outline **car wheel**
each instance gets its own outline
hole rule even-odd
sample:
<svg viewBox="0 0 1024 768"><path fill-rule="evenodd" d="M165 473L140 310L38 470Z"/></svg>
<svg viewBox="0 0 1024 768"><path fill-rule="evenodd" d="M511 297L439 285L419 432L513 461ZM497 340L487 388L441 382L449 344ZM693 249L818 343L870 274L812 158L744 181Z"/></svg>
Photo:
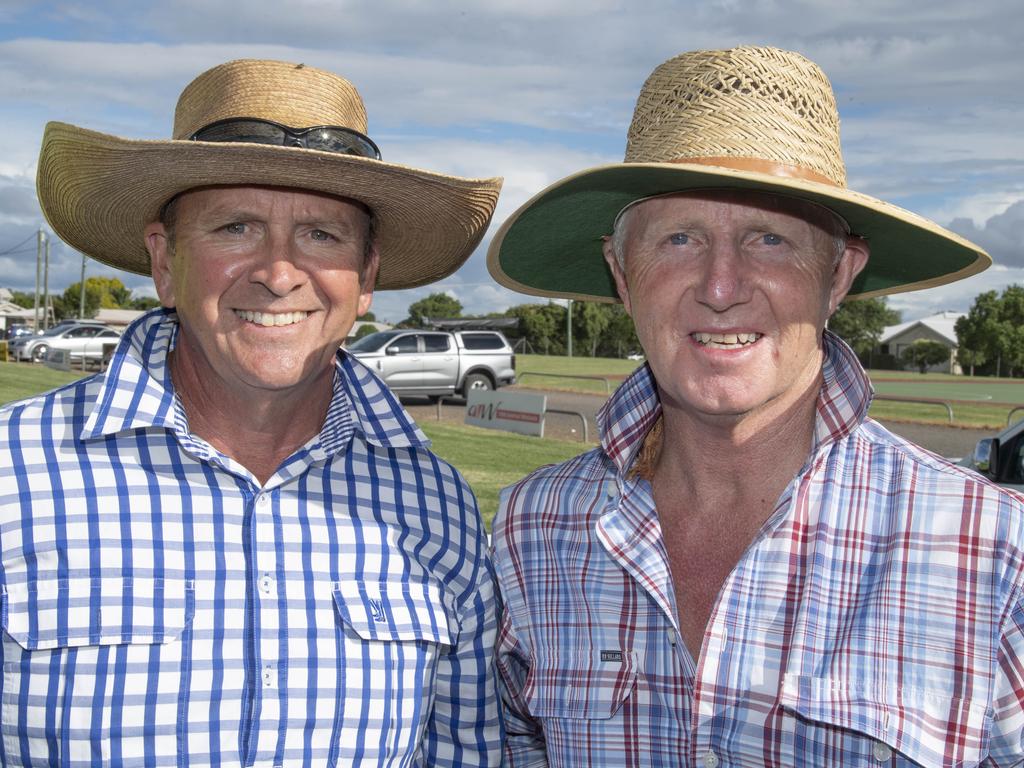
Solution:
<svg viewBox="0 0 1024 768"><path fill-rule="evenodd" d="M471 373L466 376L463 387L463 393L464 397L468 397L469 392L472 390L488 391L493 389L493 385L489 377L484 374L478 373Z"/></svg>
<svg viewBox="0 0 1024 768"><path fill-rule="evenodd" d="M33 361L42 362L46 357L48 350L48 346L45 344L40 344L33 349L31 355Z"/></svg>

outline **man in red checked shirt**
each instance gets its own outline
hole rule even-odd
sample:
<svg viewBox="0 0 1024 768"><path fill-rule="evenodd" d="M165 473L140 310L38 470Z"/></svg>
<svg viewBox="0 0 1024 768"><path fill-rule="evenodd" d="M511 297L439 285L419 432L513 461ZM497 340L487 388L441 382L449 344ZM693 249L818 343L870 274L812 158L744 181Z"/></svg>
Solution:
<svg viewBox="0 0 1024 768"><path fill-rule="evenodd" d="M513 766L1010 766L1024 761L1024 604L1024 513L1020 497L893 435L866 416L873 391L851 349L824 328L841 301L944 284L983 270L991 261L977 246L912 213L847 189L833 91L819 67L799 55L778 49L748 47L682 54L657 68L640 92L623 163L583 171L542 191L505 223L489 250L491 272L503 285L540 295L623 302L649 360L619 388L600 413L601 447L560 465L541 469L504 492L494 527L495 560L504 603L497 655L506 716L506 764Z"/></svg>

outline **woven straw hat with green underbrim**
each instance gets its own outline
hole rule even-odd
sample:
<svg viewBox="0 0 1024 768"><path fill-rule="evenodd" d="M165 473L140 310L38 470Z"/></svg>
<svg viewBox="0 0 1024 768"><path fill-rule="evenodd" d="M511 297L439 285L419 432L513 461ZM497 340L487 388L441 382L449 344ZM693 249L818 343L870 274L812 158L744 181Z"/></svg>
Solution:
<svg viewBox="0 0 1024 768"><path fill-rule="evenodd" d="M851 232L868 240L871 256L847 298L864 298L943 285L981 272L992 260L980 247L912 212L848 189L839 138L839 119L831 84L818 66L796 53L766 47L741 47L728 50L687 52L660 65L641 89L628 136L624 162L585 170L551 185L518 209L502 226L489 246L488 265L493 278L506 287L532 295L612 302L618 300L616 288L602 257L602 237L610 233L617 214L632 202L657 195L704 189L756 190L808 200L831 209L849 224Z"/></svg>
<svg viewBox="0 0 1024 768"><path fill-rule="evenodd" d="M193 188L224 185L252 185L295 188L357 200L366 205L374 215L380 261L377 289L409 288L441 279L457 269L480 243L493 214L501 184L500 178L466 179L381 161L376 146L366 135L366 114L360 94L346 78L302 64L249 59L228 62L202 73L184 89L178 101L171 140L130 140L52 121L45 129L37 173L37 192L43 212L57 235L71 246L101 262L133 272L150 274L150 261L142 239L145 226L158 219L163 206L177 194ZM284 126L294 130L276 144L259 143Z"/></svg>

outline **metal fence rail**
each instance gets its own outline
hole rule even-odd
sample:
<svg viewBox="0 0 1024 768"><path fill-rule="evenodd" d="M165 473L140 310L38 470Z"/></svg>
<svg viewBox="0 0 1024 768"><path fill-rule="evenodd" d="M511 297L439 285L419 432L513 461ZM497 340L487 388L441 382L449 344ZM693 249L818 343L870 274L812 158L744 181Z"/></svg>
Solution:
<svg viewBox="0 0 1024 768"><path fill-rule="evenodd" d="M584 414L578 411L547 408L545 410L545 414L552 413L565 415L576 416L580 419L582 426L582 440L585 442L589 442L589 433L587 420Z"/></svg>
<svg viewBox="0 0 1024 768"><path fill-rule="evenodd" d="M875 394L874 400L879 400L910 403L941 406L945 407L948 415L948 419L949 423L953 423L954 417L952 408L950 403L946 401L928 399L908 398L899 396Z"/></svg>

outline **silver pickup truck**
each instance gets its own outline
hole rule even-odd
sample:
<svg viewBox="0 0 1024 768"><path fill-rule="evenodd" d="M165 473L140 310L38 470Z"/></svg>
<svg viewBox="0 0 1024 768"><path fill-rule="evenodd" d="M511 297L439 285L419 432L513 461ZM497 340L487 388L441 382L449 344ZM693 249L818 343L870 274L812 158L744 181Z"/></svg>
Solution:
<svg viewBox="0 0 1024 768"><path fill-rule="evenodd" d="M348 346L347 351L374 371L396 394L425 396L435 399L445 395L460 394L466 397L471 389L492 389L515 382L515 355L504 335L496 331L457 331L453 332L407 329L382 331L368 335Z"/></svg>

